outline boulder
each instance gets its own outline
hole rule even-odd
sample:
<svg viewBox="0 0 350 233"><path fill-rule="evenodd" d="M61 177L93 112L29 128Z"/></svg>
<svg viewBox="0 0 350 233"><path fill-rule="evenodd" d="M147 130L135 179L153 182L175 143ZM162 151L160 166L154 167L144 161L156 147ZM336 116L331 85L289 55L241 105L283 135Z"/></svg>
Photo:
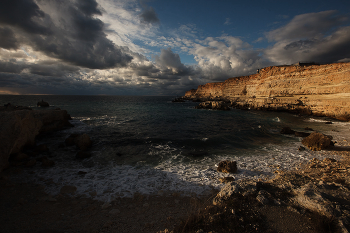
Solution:
<svg viewBox="0 0 350 233"><path fill-rule="evenodd" d="M295 131L293 130L289 127L286 127L282 128L283 129L279 132L282 134L295 134Z"/></svg>
<svg viewBox="0 0 350 233"><path fill-rule="evenodd" d="M237 171L237 165L236 161L232 161L224 160L226 161L222 161L218 164L217 171L227 173L236 173Z"/></svg>
<svg viewBox="0 0 350 233"><path fill-rule="evenodd" d="M43 101L39 101L37 104L38 107L49 107L49 103L42 100Z"/></svg>
<svg viewBox="0 0 350 233"><path fill-rule="evenodd" d="M228 104L223 101L206 101L201 103L197 106L194 108L199 109L205 109L222 110L230 110Z"/></svg>
<svg viewBox="0 0 350 233"><path fill-rule="evenodd" d="M0 142L1 140L0 149L0 172L9 165L8 160L10 155L18 153L22 151L23 147L28 146L34 146L36 136L40 133L63 129L64 127L71 126L69 122L70 117L66 110L53 109L33 110L26 108L17 107L11 110L7 109L0 109Z"/></svg>
<svg viewBox="0 0 350 233"><path fill-rule="evenodd" d="M87 134L82 134L75 138L75 144L80 150L84 151L88 149L90 146L91 148L92 142L90 138Z"/></svg>
<svg viewBox="0 0 350 233"><path fill-rule="evenodd" d="M296 130L295 135L297 137L307 137L311 134L310 133L302 132L297 132Z"/></svg>
<svg viewBox="0 0 350 233"><path fill-rule="evenodd" d="M316 132L312 132L310 135L302 140L302 144L307 147L311 150L315 151L319 151L325 149L331 145L332 136L327 136L321 133Z"/></svg>
<svg viewBox="0 0 350 233"><path fill-rule="evenodd" d="M92 142L90 138L87 134L72 134L67 138L66 138L65 142L67 146L71 146L76 145L78 149L82 151L86 151L90 146L91 148Z"/></svg>

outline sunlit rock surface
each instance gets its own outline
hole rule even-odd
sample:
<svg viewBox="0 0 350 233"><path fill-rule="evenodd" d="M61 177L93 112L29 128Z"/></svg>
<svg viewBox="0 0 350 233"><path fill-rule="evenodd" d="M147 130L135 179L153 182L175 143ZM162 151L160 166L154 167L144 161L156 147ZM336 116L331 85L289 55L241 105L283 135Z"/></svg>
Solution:
<svg viewBox="0 0 350 233"><path fill-rule="evenodd" d="M188 99L204 101L209 100L223 100L231 102L231 107L256 109L290 111L321 116L326 116L346 121L350 121L350 63L334 63L334 64L299 66L299 65L267 67L259 70L257 74L246 76L231 78L223 82L213 83L208 83L186 92L184 98Z"/></svg>

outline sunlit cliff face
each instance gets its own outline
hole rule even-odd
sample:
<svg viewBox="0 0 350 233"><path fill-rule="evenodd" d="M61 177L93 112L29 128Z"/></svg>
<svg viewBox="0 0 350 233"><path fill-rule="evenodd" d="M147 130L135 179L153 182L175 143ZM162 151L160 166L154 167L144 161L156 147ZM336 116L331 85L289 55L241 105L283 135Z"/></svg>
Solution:
<svg viewBox="0 0 350 233"><path fill-rule="evenodd" d="M290 66L268 67L260 70L258 74L242 77L233 78L220 83L209 83L205 85L200 85L197 90L190 90L184 95L189 98L201 98L208 99L218 97L226 100L230 100L235 106L242 106L259 109L286 110L306 113L316 115L333 117L342 120L350 120L350 63L336 63L328 65Z"/></svg>

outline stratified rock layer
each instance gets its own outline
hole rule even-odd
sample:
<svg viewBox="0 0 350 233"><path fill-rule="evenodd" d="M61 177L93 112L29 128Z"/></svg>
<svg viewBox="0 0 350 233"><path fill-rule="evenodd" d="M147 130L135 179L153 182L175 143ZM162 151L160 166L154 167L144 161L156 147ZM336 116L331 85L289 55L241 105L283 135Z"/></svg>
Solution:
<svg viewBox="0 0 350 233"><path fill-rule="evenodd" d="M263 68L257 74L246 76L231 78L223 82L205 84L186 92L184 98L196 100L225 100L231 103L232 107L243 108L274 110L281 110L285 111L298 112L320 116L326 116L346 121L350 121L350 63L335 63L334 64L301 66L276 66Z"/></svg>
<svg viewBox="0 0 350 233"><path fill-rule="evenodd" d="M35 145L35 137L40 133L52 131L61 129L67 126L72 126L69 122L70 117L66 110L55 109L35 110L19 108L10 110L1 108L0 111L0 171L1 171L8 166L8 162L9 156L20 152L24 146L28 146Z"/></svg>

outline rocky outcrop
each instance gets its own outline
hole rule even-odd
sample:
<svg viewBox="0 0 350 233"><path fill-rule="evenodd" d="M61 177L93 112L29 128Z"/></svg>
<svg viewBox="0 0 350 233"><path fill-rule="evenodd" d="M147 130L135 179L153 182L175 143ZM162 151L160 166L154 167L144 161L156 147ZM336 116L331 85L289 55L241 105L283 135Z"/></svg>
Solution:
<svg viewBox="0 0 350 233"><path fill-rule="evenodd" d="M331 136L327 136L321 133L315 132L313 132L307 137L302 140L302 144L307 147L311 150L315 151L319 151L328 148L332 143L332 138Z"/></svg>
<svg viewBox="0 0 350 233"><path fill-rule="evenodd" d="M222 161L218 164L217 171L225 173L237 173L237 163L236 161L232 161L224 160L226 161Z"/></svg>
<svg viewBox="0 0 350 233"><path fill-rule="evenodd" d="M51 131L58 130L71 125L69 122L70 117L67 111L58 109L32 110L27 108L16 107L11 109L5 108L0 109L0 171L8 166L8 160L11 154L19 153L26 146L31 146L35 145L35 139L38 134Z"/></svg>
<svg viewBox="0 0 350 233"><path fill-rule="evenodd" d="M231 78L223 82L213 83L208 83L186 92L184 98L195 100L221 100L230 101L233 107L267 110L296 112L321 116L326 116L346 121L350 121L350 63L333 63L335 64L301 66L294 65L288 66L276 66L260 69L259 73L254 75Z"/></svg>
<svg viewBox="0 0 350 233"><path fill-rule="evenodd" d="M42 100L43 101L39 101L37 104L38 107L49 107L49 103Z"/></svg>
<svg viewBox="0 0 350 233"><path fill-rule="evenodd" d="M229 106L223 101L207 101L205 102L201 102L198 106L194 107L197 109L205 109L222 110L230 110Z"/></svg>

